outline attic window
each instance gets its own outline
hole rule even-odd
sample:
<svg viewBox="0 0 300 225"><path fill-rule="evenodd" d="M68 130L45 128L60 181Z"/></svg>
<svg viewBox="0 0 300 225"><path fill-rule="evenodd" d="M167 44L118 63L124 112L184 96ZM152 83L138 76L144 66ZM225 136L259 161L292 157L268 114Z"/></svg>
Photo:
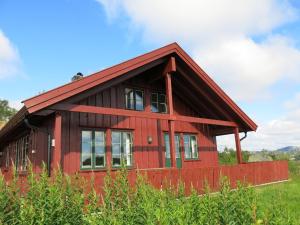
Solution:
<svg viewBox="0 0 300 225"><path fill-rule="evenodd" d="M167 112L166 95L161 93L157 93L155 92L151 94L151 111L154 112L163 113L167 113Z"/></svg>
<svg viewBox="0 0 300 225"><path fill-rule="evenodd" d="M125 103L126 109L128 109L142 111L144 110L144 93L142 90L129 88L125 88Z"/></svg>

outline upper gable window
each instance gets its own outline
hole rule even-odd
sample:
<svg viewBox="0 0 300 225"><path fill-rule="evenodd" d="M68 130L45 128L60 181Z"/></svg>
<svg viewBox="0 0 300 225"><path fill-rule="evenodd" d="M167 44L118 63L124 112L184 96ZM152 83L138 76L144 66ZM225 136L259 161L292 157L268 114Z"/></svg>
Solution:
<svg viewBox="0 0 300 225"><path fill-rule="evenodd" d="M125 88L125 105L126 109L130 109L134 110L143 111L144 109L144 93L142 90L138 89L129 88Z"/></svg>
<svg viewBox="0 0 300 225"><path fill-rule="evenodd" d="M151 94L151 110L152 112L167 113L167 112L166 95L161 93L159 93L155 92Z"/></svg>

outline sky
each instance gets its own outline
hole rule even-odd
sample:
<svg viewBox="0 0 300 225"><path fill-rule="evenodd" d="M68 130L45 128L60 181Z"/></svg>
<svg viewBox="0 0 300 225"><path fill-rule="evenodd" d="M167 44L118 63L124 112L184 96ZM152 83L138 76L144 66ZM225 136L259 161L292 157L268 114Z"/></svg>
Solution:
<svg viewBox="0 0 300 225"><path fill-rule="evenodd" d="M22 100L70 81L71 77L79 71L87 75L172 42L178 42L190 55L259 126L257 132L249 133L247 138L242 143L242 147L249 150L274 149L291 145L300 146L300 0L245 0L241 1L229 0L77 0L0 0L0 99L7 99L13 107L20 108ZM234 139L231 135L218 138L219 146L234 146Z"/></svg>

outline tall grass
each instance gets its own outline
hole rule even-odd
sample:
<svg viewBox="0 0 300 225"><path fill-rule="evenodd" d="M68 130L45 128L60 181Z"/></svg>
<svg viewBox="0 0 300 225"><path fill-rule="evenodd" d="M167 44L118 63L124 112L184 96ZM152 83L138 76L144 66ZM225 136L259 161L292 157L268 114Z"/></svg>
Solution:
<svg viewBox="0 0 300 225"><path fill-rule="evenodd" d="M42 173L38 176L29 169L28 174L28 180L25 191L19 187L19 179L16 174L8 185L1 174L0 179L0 224L90 224L94 225L99 224L169 224L255 224L297 224L281 205L275 205L270 208L259 207L257 196L253 188L240 184L235 191L230 190L229 181L224 177L220 182L220 191L217 195L208 192L200 197L195 189L189 196L184 196L184 185L178 187L170 186L163 190L158 190L152 187L145 176L138 175L134 185L130 185L127 176L127 171L124 166L113 179L109 171L105 179L102 196L95 191L96 184L93 178L88 182L79 176L64 176L60 170L56 171L54 177L48 178L45 166Z"/></svg>

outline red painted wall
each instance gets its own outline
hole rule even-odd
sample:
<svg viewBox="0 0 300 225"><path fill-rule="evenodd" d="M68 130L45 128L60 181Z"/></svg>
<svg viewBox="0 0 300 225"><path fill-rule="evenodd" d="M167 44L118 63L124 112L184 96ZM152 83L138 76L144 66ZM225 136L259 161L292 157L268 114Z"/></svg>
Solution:
<svg viewBox="0 0 300 225"><path fill-rule="evenodd" d="M85 128L106 129L127 129L133 131L133 156L134 168L144 169L149 168L161 168L165 166L164 157L165 151L164 145L163 132L168 132L168 120L144 119L145 118L116 116L100 115L84 113L72 113L63 113L62 147L63 155L62 159L64 171L72 173L77 172L80 168L80 131ZM190 133L197 134L199 153L199 160L192 160L187 161L182 158L182 168L192 168L208 166L214 166L218 165L218 160L216 144L216 139L210 133L210 129L208 125L194 124L183 122L175 122L175 133ZM130 84L121 84L110 88L106 90L90 96L76 103L78 104L109 107L116 108L124 108L125 99L124 94L125 87L133 87L136 85ZM198 116L195 112L174 94L174 108L175 114L187 115L192 116ZM144 90L145 111L151 112L150 103L150 98L151 90L156 89L164 91L161 87L149 87L139 84L137 86ZM148 135L152 137L153 141L150 145L147 142ZM111 151L110 147L107 147L107 154Z"/></svg>

